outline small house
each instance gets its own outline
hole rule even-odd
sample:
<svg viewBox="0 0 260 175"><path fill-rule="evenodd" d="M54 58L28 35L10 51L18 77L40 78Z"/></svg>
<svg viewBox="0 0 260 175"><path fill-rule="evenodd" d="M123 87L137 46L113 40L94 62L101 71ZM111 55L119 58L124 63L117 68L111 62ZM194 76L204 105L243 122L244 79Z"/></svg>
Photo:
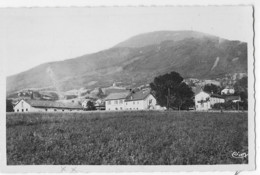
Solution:
<svg viewBox="0 0 260 175"><path fill-rule="evenodd" d="M195 95L195 106L196 110L200 111L202 110L206 111L212 108L213 105L217 103L223 103L225 102L225 98L222 96L217 94L209 93L206 92L202 90L200 92Z"/></svg>
<svg viewBox="0 0 260 175"><path fill-rule="evenodd" d="M231 95L235 93L235 90L232 88L226 88L221 91L221 95Z"/></svg>

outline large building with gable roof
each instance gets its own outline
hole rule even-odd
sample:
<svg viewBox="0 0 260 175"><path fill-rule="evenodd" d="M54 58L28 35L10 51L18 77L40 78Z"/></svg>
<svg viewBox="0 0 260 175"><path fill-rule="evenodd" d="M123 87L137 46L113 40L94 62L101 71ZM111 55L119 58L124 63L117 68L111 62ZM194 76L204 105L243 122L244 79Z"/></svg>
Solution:
<svg viewBox="0 0 260 175"><path fill-rule="evenodd" d="M149 89L144 89L136 92L132 91L132 92L114 93L111 94L105 99L106 103L106 110L110 111L123 110L143 110L156 109L157 106L155 105L157 104L156 100L152 94L151 93Z"/></svg>
<svg viewBox="0 0 260 175"><path fill-rule="evenodd" d="M82 106L75 103L64 103L52 101L34 100L25 100L21 99L14 107L14 112L58 112L79 111L83 110Z"/></svg>
<svg viewBox="0 0 260 175"><path fill-rule="evenodd" d="M108 95L108 96L105 100L105 109L109 111L112 110L112 111L115 110L125 110L125 101L130 94L130 92L121 92L117 93L112 93Z"/></svg>

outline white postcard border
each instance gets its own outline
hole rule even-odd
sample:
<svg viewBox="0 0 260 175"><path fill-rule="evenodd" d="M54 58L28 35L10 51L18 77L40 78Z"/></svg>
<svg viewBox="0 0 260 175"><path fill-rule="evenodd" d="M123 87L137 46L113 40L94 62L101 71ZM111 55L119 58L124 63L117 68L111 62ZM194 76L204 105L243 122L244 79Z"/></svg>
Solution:
<svg viewBox="0 0 260 175"><path fill-rule="evenodd" d="M255 81L254 70L254 59L253 55L254 51L253 39L252 42L248 42L248 96L248 104L249 104L248 115L249 119L248 122L249 154L249 165L176 165L166 166L162 165L154 166L134 166L114 165L110 166L98 165L93 166L87 165L40 165L18 166L6 166L6 128L5 124L6 122L5 115L5 93L6 89L5 66L5 60L1 60L1 65L0 76L1 80L0 85L0 89L2 93L0 93L1 106L0 129L1 127L0 139L5 141L1 143L1 148L0 152L1 160L1 172L12 172L10 173L20 172L18 173L27 172L35 173L42 172L151 172L158 171L162 172L177 171L236 171L255 170L255 96L254 98L255 92L254 85ZM254 34L252 30L252 39ZM253 27L253 20L252 25Z"/></svg>

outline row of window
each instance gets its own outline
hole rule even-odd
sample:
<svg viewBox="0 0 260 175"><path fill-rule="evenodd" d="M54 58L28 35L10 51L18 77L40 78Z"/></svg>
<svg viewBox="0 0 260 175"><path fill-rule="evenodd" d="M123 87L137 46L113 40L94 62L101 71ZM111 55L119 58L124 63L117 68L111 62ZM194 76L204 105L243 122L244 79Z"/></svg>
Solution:
<svg viewBox="0 0 260 175"><path fill-rule="evenodd" d="M126 108L126 110L132 110L132 108L128 108L130 109ZM133 110L138 110L138 108L133 108Z"/></svg>
<svg viewBox="0 0 260 175"><path fill-rule="evenodd" d="M135 101L131 102L133 103L133 105L138 104L139 104L139 101L135 102ZM132 103L130 102L127 103L126 101L126 105L129 103Z"/></svg>
<svg viewBox="0 0 260 175"><path fill-rule="evenodd" d="M119 108L115 108L115 110L123 110L123 108L121 107ZM109 107L108 110L111 110Z"/></svg>
<svg viewBox="0 0 260 175"><path fill-rule="evenodd" d="M114 100L114 104L123 104L123 100ZM108 101L108 105L111 105L112 103L112 101Z"/></svg>
<svg viewBox="0 0 260 175"><path fill-rule="evenodd" d="M63 112L65 111L63 108L62 110L59 110ZM55 112L57 111L57 109L54 109ZM48 111L48 109L45 109L45 111ZM72 111L72 109L69 110L69 111ZM67 111L68 111L68 110Z"/></svg>
<svg viewBox="0 0 260 175"><path fill-rule="evenodd" d="M23 109L21 109L21 112L26 112L24 111L29 112L28 111L27 107L25 110ZM17 108L16 112L20 112L19 108L18 110ZM62 109L61 111L64 112L66 110ZM45 111L48 111L48 109L45 109ZM54 109L54 111L57 111L57 109ZM71 109L68 111L73 111Z"/></svg>
<svg viewBox="0 0 260 175"><path fill-rule="evenodd" d="M21 109L21 112L24 112L24 109ZM27 107L25 110L26 111L28 111ZM19 112L19 109L17 109L17 112Z"/></svg>
<svg viewBox="0 0 260 175"><path fill-rule="evenodd" d="M123 108L121 107L119 108L115 108L115 110L123 110ZM133 108L133 110L138 110L140 108ZM132 108L128 108L130 109L126 108L126 110L132 110ZM111 110L109 107L108 110Z"/></svg>
<svg viewBox="0 0 260 175"><path fill-rule="evenodd" d="M124 101L122 100L114 100L114 104L123 104ZM134 104L139 104L139 101L135 102L136 101L131 102ZM112 101L109 101L107 102L109 106L110 105L112 104ZM132 103L130 102L126 102L125 104L127 105L128 103Z"/></svg>

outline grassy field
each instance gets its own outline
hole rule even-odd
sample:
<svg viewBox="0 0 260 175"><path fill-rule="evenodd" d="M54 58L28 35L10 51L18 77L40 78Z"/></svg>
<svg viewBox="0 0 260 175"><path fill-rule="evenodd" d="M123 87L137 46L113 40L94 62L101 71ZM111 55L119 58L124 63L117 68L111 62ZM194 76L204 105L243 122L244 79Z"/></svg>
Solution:
<svg viewBox="0 0 260 175"><path fill-rule="evenodd" d="M102 164L123 165L129 164L136 165L165 165L208 164L237 164L248 163L248 158L236 159L231 156L234 151L243 152L247 152L248 144L247 113L228 113L176 112L113 112L107 113L103 112L97 113L94 113L13 113L7 114L7 165L36 164L98 165Z"/></svg>

